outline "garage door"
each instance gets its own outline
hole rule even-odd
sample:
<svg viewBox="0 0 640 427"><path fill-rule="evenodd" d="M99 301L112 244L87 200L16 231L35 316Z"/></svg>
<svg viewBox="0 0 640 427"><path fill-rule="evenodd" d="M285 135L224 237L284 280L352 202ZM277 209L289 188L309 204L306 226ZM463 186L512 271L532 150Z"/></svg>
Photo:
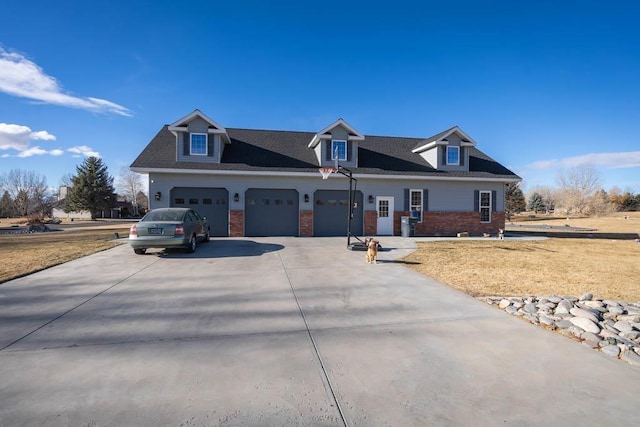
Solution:
<svg viewBox="0 0 640 427"><path fill-rule="evenodd" d="M211 236L220 237L227 237L229 227L228 220L229 216L228 211L228 191L223 188L174 187L171 191L170 207L187 207L192 208L202 215L207 217L211 231Z"/></svg>
<svg viewBox="0 0 640 427"><path fill-rule="evenodd" d="M346 236L347 232L349 192L340 190L317 190L314 195L314 236ZM358 236L362 236L363 230L363 194L358 190L354 195L356 206L353 212L353 218L351 224L351 234Z"/></svg>
<svg viewBox="0 0 640 427"><path fill-rule="evenodd" d="M245 194L245 236L298 236L299 232L299 196L297 190L285 189L248 189Z"/></svg>

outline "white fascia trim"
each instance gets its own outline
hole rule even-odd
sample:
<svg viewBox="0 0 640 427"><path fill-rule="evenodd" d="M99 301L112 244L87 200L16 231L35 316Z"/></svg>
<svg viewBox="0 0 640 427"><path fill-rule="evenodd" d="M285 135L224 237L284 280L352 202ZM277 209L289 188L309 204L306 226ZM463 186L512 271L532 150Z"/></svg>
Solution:
<svg viewBox="0 0 640 427"><path fill-rule="evenodd" d="M216 134L221 135L221 139L223 139L227 144L231 144L230 139L226 131L227 130L212 129L208 129L207 132L209 134Z"/></svg>
<svg viewBox="0 0 640 427"><path fill-rule="evenodd" d="M328 140L332 139L332 135L323 132L315 135L314 136L308 146L310 148L315 148L321 140Z"/></svg>
<svg viewBox="0 0 640 427"><path fill-rule="evenodd" d="M349 135L348 140L364 140L364 135L359 132L345 121L341 118L340 118L316 134L308 146L313 149L319 143L321 139L328 139L324 137L329 131L338 126L344 127L349 133L355 135ZM331 138L330 133L328 138Z"/></svg>
<svg viewBox="0 0 640 427"><path fill-rule="evenodd" d="M170 127L177 127L184 122L190 121L197 116L208 122L209 124L222 131L226 132L225 128L200 111L200 110L196 109L191 113L180 119L171 124Z"/></svg>
<svg viewBox="0 0 640 427"><path fill-rule="evenodd" d="M444 138L454 132L458 133L458 134L464 138L461 138L467 141L468 142L463 142L461 143L467 146L474 146L477 144L475 140L468 135L457 126L455 126L447 135L442 138Z"/></svg>
<svg viewBox="0 0 640 427"><path fill-rule="evenodd" d="M414 153L419 153L433 148L439 145L448 145L448 141L443 141L437 140L439 141L434 141L424 145L416 148L411 151Z"/></svg>
<svg viewBox="0 0 640 427"><path fill-rule="evenodd" d="M253 176L271 176L294 177L308 177L315 176L321 179L319 173L309 172L288 172L234 171L212 170L191 170L179 169L147 168L131 167L130 170L134 172L143 174L158 173L168 174L205 175ZM499 182L506 183L523 181L519 178L509 178L455 177L426 176L404 175L384 175L354 174L353 178L364 179L391 180L457 181L466 182ZM336 177L345 178L336 174L331 174L328 179Z"/></svg>

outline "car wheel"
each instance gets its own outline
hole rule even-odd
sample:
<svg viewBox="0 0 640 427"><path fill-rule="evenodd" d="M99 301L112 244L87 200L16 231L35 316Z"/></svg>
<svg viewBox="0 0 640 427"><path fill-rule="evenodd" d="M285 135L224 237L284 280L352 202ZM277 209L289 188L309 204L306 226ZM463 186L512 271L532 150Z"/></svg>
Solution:
<svg viewBox="0 0 640 427"><path fill-rule="evenodd" d="M210 231L208 228L207 230L204 237L204 242L209 242L210 240Z"/></svg>
<svg viewBox="0 0 640 427"><path fill-rule="evenodd" d="M146 249L134 249L134 253L140 255L144 255L146 251Z"/></svg>
<svg viewBox="0 0 640 427"><path fill-rule="evenodd" d="M195 235L192 235L189 241L189 245L187 249L188 253L192 253L195 252L197 243L197 239Z"/></svg>

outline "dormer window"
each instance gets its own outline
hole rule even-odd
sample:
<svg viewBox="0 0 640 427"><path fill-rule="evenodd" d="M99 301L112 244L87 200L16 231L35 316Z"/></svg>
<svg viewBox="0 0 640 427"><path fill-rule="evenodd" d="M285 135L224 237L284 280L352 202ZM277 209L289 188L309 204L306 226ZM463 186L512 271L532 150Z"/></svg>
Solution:
<svg viewBox="0 0 640 427"><path fill-rule="evenodd" d="M192 133L190 136L191 140L190 141L190 155L198 155L207 156L208 154L207 134L199 133Z"/></svg>
<svg viewBox="0 0 640 427"><path fill-rule="evenodd" d="M338 160L347 161L347 142L343 140L331 140L331 160Z"/></svg>
<svg viewBox="0 0 640 427"><path fill-rule="evenodd" d="M446 149L446 159L447 165L459 165L460 163L460 147L456 146L447 146Z"/></svg>

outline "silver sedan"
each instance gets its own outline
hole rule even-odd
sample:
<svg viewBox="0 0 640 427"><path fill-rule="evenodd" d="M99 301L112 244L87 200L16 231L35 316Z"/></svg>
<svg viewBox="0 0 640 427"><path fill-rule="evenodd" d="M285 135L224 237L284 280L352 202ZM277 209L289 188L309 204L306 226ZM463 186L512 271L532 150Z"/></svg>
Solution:
<svg viewBox="0 0 640 427"><path fill-rule="evenodd" d="M137 223L131 226L129 234L129 243L136 254L144 254L148 248L185 248L191 253L195 251L198 241L209 242L210 228L206 218L202 216L192 209L184 208L158 208L149 212Z"/></svg>

